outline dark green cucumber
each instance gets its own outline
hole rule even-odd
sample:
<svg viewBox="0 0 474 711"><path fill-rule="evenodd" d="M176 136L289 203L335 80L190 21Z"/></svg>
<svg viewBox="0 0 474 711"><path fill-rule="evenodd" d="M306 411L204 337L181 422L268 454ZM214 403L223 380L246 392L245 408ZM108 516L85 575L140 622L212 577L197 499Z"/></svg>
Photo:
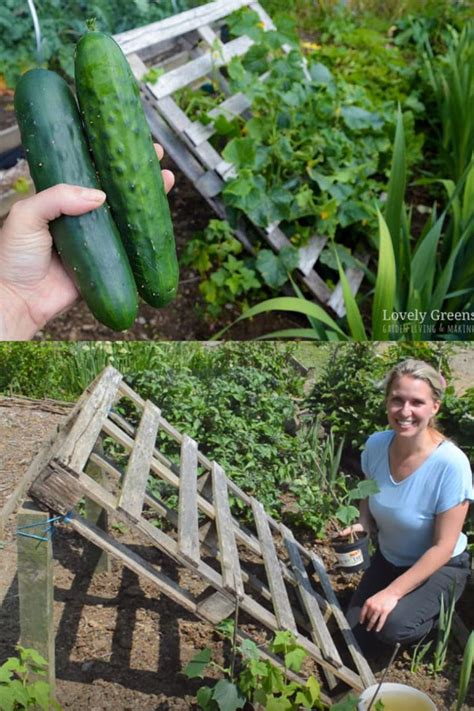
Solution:
<svg viewBox="0 0 474 711"><path fill-rule="evenodd" d="M110 36L92 30L82 37L76 48L75 67L76 90L85 127L100 179L106 193L114 217L127 251L139 292L146 302L155 307L163 306L175 298L179 275L171 216L158 160L140 98L139 90L128 63L120 48Z"/></svg>
<svg viewBox="0 0 474 711"><path fill-rule="evenodd" d="M23 145L36 191L40 191L60 183L66 183L99 189L100 187L84 133L76 101L65 81L55 73L44 69L32 69L21 77L16 88L14 103ZM50 228L58 254L92 312L99 321L115 330L124 330L132 325L137 314L138 296L130 265L116 226L107 205L103 205L81 216L61 216L50 224Z"/></svg>

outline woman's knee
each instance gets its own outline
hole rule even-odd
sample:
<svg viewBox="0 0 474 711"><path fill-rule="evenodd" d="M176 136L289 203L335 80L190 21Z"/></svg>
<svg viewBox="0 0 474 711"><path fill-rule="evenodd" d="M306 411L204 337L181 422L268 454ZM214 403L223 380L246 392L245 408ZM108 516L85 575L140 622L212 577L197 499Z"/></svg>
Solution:
<svg viewBox="0 0 474 711"><path fill-rule="evenodd" d="M413 621L407 620L406 616L399 615L391 613L388 617L383 627L380 631L375 633L378 640L387 645L393 646L398 643L402 644L406 644L417 641L429 632L433 626L433 620Z"/></svg>

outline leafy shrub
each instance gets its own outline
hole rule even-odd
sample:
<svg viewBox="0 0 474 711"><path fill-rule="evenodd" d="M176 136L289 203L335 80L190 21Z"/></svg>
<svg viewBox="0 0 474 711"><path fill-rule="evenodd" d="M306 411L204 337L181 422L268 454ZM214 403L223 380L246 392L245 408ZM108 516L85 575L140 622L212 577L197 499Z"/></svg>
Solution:
<svg viewBox="0 0 474 711"><path fill-rule="evenodd" d="M36 3L42 38L42 60L49 68L58 70L67 77L73 78L73 60L74 46L86 29L85 22L88 17L95 16L100 30L110 33L117 33L153 22L189 7L190 3L185 0L162 0L158 3L151 0L86 0L82 2L78 0L44 0L40 3ZM28 7L27 0L4 0L0 9L0 27L2 39L0 50L0 62L1 70L10 86L14 86L21 73L36 65L35 39L32 20Z"/></svg>
<svg viewBox="0 0 474 711"><path fill-rule="evenodd" d="M321 377L315 385L307 400L308 406L315 415L320 414L325 426L346 437L345 458L356 464L359 457L358 453L371 433L378 430L386 429L387 423L384 405L384 397L381 384L386 373L397 363L409 357L425 360L441 371L448 385L443 403L438 416L438 420L444 433L455 441L470 458L474 460L473 436L474 432L474 400L472 388L459 397L450 383L451 371L449 359L453 347L446 343L397 343L383 351L377 348L373 342L332 345L332 356L328 361Z"/></svg>
<svg viewBox="0 0 474 711"><path fill-rule="evenodd" d="M56 385L61 379L61 371L64 366L63 358L67 357L68 347L65 343L32 342L30 343L10 342L3 343L0 349L0 392L4 394L20 394L33 398L41 398L46 397L70 399L70 395Z"/></svg>
<svg viewBox="0 0 474 711"><path fill-rule="evenodd" d="M288 362L288 347L279 348L272 344L224 344L218 348L203 350L202 357L179 369L171 362L162 364L161 368L129 375L127 381L143 397L156 401L163 414L173 425L198 441L202 452L222 465L227 475L248 493L257 496L270 513L278 515L281 508L281 492L310 461L310 446L302 447L299 439L294 436L294 420L296 411L293 395L301 395L302 379ZM168 441L162 433L162 448L166 454Z"/></svg>

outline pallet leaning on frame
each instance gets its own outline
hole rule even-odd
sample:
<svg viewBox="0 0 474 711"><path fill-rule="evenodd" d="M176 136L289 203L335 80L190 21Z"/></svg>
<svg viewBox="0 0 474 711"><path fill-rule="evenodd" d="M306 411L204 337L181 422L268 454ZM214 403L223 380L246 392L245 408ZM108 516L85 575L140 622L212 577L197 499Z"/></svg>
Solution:
<svg viewBox="0 0 474 711"><path fill-rule="evenodd" d="M142 96L147 117L152 133L179 167L193 183L221 219L227 219L226 207L219 195L226 181L234 175L234 167L224 160L208 141L213 136L213 128L190 120L173 99L173 92L203 79L213 71L227 97L221 104L210 112L211 117L223 114L230 118L248 111L250 103L243 93L229 95L227 81L219 70L229 62L232 57L243 55L254 42L244 35L223 44L216 32L224 19L234 11L246 6L257 12L266 30L275 28L271 19L258 2L251 0L218 0L149 25L119 34L114 37L126 55L137 79L141 80L148 70L143 61L151 57L161 57L161 67L167 70L156 82L142 83ZM345 310L341 283L332 292L316 271L318 259L327 242L327 237L314 235L306 246L299 249L299 276L313 295L340 316L344 315ZM257 231L276 252L291 244L277 222ZM363 270L350 268L345 271L353 292L357 293L363 278ZM246 228L243 224L234 232L249 251L254 251ZM367 263L368 255L358 255L361 262Z"/></svg>
<svg viewBox="0 0 474 711"><path fill-rule="evenodd" d="M60 515L73 512L68 524L86 539L153 583L159 591L208 623L216 624L239 608L253 623L273 632L279 629L291 630L325 679L330 691L341 679L357 692L374 683L373 673L361 653L338 603L323 564L317 555L301 546L287 528L270 517L259 502L246 494L226 476L219 464L208 459L200 450L197 442L177 430L164 418L156 405L143 399L122 381L122 375L109 365L86 391L68 421L66 434L60 432L47 453L42 452L28 480L30 497ZM179 565L189 570L200 579L203 589L197 594L169 577L109 534L78 514L77 507L84 495L103 508L111 518L124 524ZM111 439L129 454L124 469L97 449L97 441L105 436ZM256 535L232 515L229 500L229 495L239 498L254 515ZM158 480L175 489L178 496L177 512L150 490ZM109 477L111 486L107 487L94 480L85 470L91 462ZM136 427L116 411L119 401L135 411ZM161 531L148 520L149 511L166 524ZM171 459L160 450L163 439L176 452ZM263 647L263 655L284 668L284 664ZM331 703L327 690L323 690L322 700ZM252 635L239 629L241 640ZM291 679L302 678L285 669Z"/></svg>

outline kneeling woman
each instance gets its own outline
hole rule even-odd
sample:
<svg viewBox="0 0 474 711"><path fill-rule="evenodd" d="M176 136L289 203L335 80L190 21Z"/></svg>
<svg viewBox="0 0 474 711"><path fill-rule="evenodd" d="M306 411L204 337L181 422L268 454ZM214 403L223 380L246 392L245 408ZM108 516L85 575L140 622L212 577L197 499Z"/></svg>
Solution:
<svg viewBox="0 0 474 711"><path fill-rule="evenodd" d="M467 540L462 528L473 496L472 475L468 459L460 449L435 428L433 418L439 410L444 390L444 380L433 367L421 361L410 359L397 365L388 375L385 382L386 408L390 429L370 435L362 455L362 468L366 477L375 480L379 487L378 493L361 502L359 522L339 533L346 536L350 531L377 531L378 547L350 603L347 618L363 651L367 654L375 651L379 641L390 645L417 641L432 630L439 616L441 595L447 605L453 593L457 601L465 587L469 572L469 556L466 550Z"/></svg>

